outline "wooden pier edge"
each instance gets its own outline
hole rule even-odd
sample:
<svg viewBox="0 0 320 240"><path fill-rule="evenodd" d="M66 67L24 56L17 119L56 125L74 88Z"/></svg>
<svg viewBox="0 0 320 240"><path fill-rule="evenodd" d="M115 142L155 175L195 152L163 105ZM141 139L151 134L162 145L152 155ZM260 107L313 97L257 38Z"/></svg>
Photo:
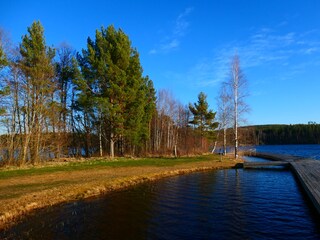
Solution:
<svg viewBox="0 0 320 240"><path fill-rule="evenodd" d="M316 209L319 215L320 213L320 160L317 160L288 155L274 154L265 153L249 152L243 152L242 155L247 156L251 156L270 160L275 161L287 162L289 165L291 170L297 178L306 193Z"/></svg>
<svg viewBox="0 0 320 240"><path fill-rule="evenodd" d="M320 215L320 199L316 197L316 195L313 190L312 192L311 186L308 186L300 172L294 167L294 164L290 163L290 168L298 179L299 179L300 183L304 190L307 194L309 198L310 199L317 210ZM320 182L319 183L320 185Z"/></svg>

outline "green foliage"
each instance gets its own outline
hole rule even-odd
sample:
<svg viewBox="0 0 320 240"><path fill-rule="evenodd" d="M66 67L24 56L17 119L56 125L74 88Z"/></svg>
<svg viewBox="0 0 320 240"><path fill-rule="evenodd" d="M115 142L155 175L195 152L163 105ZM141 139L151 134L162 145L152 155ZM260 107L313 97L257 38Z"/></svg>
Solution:
<svg viewBox="0 0 320 240"><path fill-rule="evenodd" d="M142 141L148 137L148 125L155 107L154 90L150 79L142 77L142 68L137 50L131 47L131 43L128 37L121 29L117 30L111 25L106 29L102 27L100 31L96 31L95 41L88 38L87 45L87 49L82 51L82 55L78 54L78 59L82 74L82 78L76 82L79 91L78 100L78 104L81 108L91 112L98 123L103 125L102 128L107 136L113 141L123 141L124 138L131 146L139 146Z"/></svg>
<svg viewBox="0 0 320 240"><path fill-rule="evenodd" d="M67 102L68 96L68 92L72 82L72 80L76 78L78 73L78 65L73 52L70 47L66 46L64 46L57 50L59 58L57 62L55 64L55 72L57 80L57 87L59 94L60 102L59 102L61 106L60 114L63 122L66 124L66 121L68 109Z"/></svg>
<svg viewBox="0 0 320 240"><path fill-rule="evenodd" d="M202 92L199 93L197 103L191 104L189 104L189 109L193 115L193 120L189 123L196 127L196 129L199 133L200 135L208 138L212 140L215 136L214 131L218 126L218 122L215 122L215 117L216 113L211 110L208 110L209 106L206 99L208 97Z"/></svg>
<svg viewBox="0 0 320 240"><path fill-rule="evenodd" d="M44 30L40 22L38 21L32 23L31 27L28 27L28 34L22 37L22 42L20 45L20 50L21 58L18 63L18 65L24 75L25 83L23 89L27 104L24 106L23 110L28 120L26 123L30 134L30 140L26 141L26 146L31 145L29 146L30 152L30 157L34 163L39 161L41 148L44 147L44 141L42 141L43 134L41 129L43 129L46 122L51 118L55 111L50 107L55 106L52 103L52 97L56 89L56 85L54 81L54 70L53 59L55 55L55 50L46 46L44 35ZM26 159L27 155L25 151L23 158Z"/></svg>
<svg viewBox="0 0 320 240"><path fill-rule="evenodd" d="M0 69L7 65L8 63L6 56L3 49L1 45L1 41L0 43Z"/></svg>
<svg viewBox="0 0 320 240"><path fill-rule="evenodd" d="M8 61L4 52L1 41L0 42L0 70L4 67L8 65ZM0 89L0 98L1 98L8 95L10 93L10 89L9 86L5 86L4 88ZM1 106L0 109L0 116L4 114L6 112L6 108Z"/></svg>
<svg viewBox="0 0 320 240"><path fill-rule="evenodd" d="M28 27L28 34L22 37L22 42L20 45L20 53L22 57L20 62L20 66L27 79L28 83L35 95L39 94L41 95L47 94L53 90L53 86L52 79L54 75L54 70L53 66L52 61L55 55L55 50L51 48L46 46L44 35L44 30L40 22L38 21L32 23L31 27Z"/></svg>
<svg viewBox="0 0 320 240"><path fill-rule="evenodd" d="M1 89L0 90L0 98L4 97L10 94L10 88L11 87L7 86ZM6 113L6 107L2 107L1 105L0 110L0 116Z"/></svg>

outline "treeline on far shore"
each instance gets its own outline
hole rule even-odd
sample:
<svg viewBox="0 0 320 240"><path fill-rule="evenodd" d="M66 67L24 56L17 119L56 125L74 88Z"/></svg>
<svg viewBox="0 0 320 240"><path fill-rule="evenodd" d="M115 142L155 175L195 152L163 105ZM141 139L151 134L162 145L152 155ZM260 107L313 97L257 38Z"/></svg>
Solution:
<svg viewBox="0 0 320 240"><path fill-rule="evenodd" d="M249 144L256 145L273 145L296 144L320 144L320 125L313 122L306 124L301 124L287 125L283 124L265 125L261 125L242 127L241 132L242 143L249 145Z"/></svg>

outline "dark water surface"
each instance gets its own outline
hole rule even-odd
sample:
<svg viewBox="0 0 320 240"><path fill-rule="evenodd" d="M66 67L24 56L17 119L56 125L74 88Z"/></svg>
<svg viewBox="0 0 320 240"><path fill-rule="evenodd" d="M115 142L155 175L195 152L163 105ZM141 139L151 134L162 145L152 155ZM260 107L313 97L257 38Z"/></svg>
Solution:
<svg viewBox="0 0 320 240"><path fill-rule="evenodd" d="M320 239L320 219L291 172L283 169L254 170L233 169L191 174L167 178L154 183L148 183L139 185L130 189L118 192L96 199L67 204L35 212L7 232L0 234L0 238L17 239Z"/></svg>

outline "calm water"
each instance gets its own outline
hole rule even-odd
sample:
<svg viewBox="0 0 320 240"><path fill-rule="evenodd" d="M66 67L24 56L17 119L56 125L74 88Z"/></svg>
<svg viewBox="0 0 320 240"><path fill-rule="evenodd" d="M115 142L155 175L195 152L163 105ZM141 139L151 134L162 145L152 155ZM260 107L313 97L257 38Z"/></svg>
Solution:
<svg viewBox="0 0 320 240"><path fill-rule="evenodd" d="M17 239L320 239L320 218L290 171L280 168L265 170L246 170L240 169L222 170L167 178L154 183L141 184L128 190L118 192L99 198L64 205L35 212L26 219L7 232L0 234L0 238Z"/></svg>
<svg viewBox="0 0 320 240"><path fill-rule="evenodd" d="M259 152L265 152L281 154L285 154L298 156L316 159L320 160L320 146L319 144L316 144L312 145L272 145L256 146L251 148L254 149Z"/></svg>

